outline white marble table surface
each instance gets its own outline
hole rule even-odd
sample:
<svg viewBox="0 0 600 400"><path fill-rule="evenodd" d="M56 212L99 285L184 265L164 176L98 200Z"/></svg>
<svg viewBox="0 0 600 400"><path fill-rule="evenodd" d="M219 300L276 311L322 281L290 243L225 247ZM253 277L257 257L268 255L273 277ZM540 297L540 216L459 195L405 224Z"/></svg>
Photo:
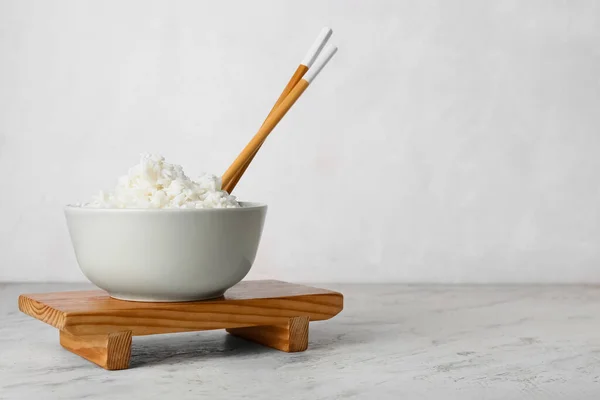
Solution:
<svg viewBox="0 0 600 400"><path fill-rule="evenodd" d="M302 353L288 354L249 343L220 331L134 337L130 370L106 371L59 347L57 330L17 311L17 298L20 293L68 290L90 287L86 285L60 284L0 284L0 399L197 399L201 398L300 399L600 399L600 287L588 286L426 286L390 285L319 285L344 292L345 310L332 320L311 324L309 349Z"/></svg>

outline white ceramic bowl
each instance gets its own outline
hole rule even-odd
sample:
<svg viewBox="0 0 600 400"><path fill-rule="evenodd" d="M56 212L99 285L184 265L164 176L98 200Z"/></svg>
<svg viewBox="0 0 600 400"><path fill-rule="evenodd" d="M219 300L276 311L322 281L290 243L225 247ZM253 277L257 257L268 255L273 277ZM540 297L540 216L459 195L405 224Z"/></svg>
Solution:
<svg viewBox="0 0 600 400"><path fill-rule="evenodd" d="M112 297L125 300L161 302L201 300L218 297L245 277L253 264L260 240L267 209L267 205L256 203L242 203L242 208L215 209L101 209L66 206L65 213L69 231L79 266L86 277L97 286L107 291Z"/></svg>

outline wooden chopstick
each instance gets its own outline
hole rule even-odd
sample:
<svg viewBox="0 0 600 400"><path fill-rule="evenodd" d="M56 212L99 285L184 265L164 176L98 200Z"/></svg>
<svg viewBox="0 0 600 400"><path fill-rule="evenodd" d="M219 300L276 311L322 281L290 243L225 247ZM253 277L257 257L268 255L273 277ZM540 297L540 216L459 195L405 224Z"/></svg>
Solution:
<svg viewBox="0 0 600 400"><path fill-rule="evenodd" d="M270 133L285 115L327 63L333 56L337 50L337 46L328 45L323 50L323 54L316 62L306 73L277 107L268 117L255 135L238 156L222 177L223 189L230 193L235 185L232 186L233 178L252 158Z"/></svg>
<svg viewBox="0 0 600 400"><path fill-rule="evenodd" d="M303 64L300 64L271 110L263 123L268 119L285 98L302 78L308 70L307 66ZM223 189L230 193L235 187L262 145L261 143L248 160L233 176L229 182L224 182Z"/></svg>
<svg viewBox="0 0 600 400"><path fill-rule="evenodd" d="M333 33L330 28L323 28L302 61L297 68L267 116L264 122L263 120L263 125L302 78L312 65ZM228 192L231 193L259 150L263 143L261 142L256 148L252 154L242 166L232 174L230 179L225 180L228 176L229 168L222 178L222 188Z"/></svg>

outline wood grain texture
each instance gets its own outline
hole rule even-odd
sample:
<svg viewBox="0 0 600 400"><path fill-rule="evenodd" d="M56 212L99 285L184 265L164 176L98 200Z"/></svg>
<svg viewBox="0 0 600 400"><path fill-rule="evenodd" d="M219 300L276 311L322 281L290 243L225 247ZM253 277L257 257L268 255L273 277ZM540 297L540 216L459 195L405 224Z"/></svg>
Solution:
<svg viewBox="0 0 600 400"><path fill-rule="evenodd" d="M64 312L43 303L35 300L27 295L20 295L18 302L19 310L24 313L49 324L59 329L63 329L65 324L66 316Z"/></svg>
<svg viewBox="0 0 600 400"><path fill-rule="evenodd" d="M129 367L131 352L132 335L130 331L116 332L100 335L94 335L76 336L60 330L60 344L66 349L108 370L114 370L125 369Z"/></svg>
<svg viewBox="0 0 600 400"><path fill-rule="evenodd" d="M265 121L258 131L222 176L223 190L231 191L231 182L234 177L251 158L266 139L271 132L308 87L309 83L305 79L301 79L271 115Z"/></svg>
<svg viewBox="0 0 600 400"><path fill-rule="evenodd" d="M277 281L248 281L238 284L227 292L223 298L199 302L157 303L132 302L113 299L104 291L82 291L21 295L19 299L19 308L23 312L73 335L88 335L105 334L113 332L131 331L133 336L142 335L268 325L285 325L289 318L301 316L309 317L311 321L326 320L338 314L343 309L343 296L336 292Z"/></svg>
<svg viewBox="0 0 600 400"><path fill-rule="evenodd" d="M265 119L264 124L282 102L306 73L309 69L306 65L300 64L290 79L282 92ZM223 182L223 189L230 193L231 193L261 147L264 142L263 140L257 147L249 158L240 169L237 170L229 181Z"/></svg>
<svg viewBox="0 0 600 400"><path fill-rule="evenodd" d="M28 294L19 296L19 310L60 330L60 342L63 347L106 369L123 369L128 367L131 350L131 336L219 329L226 329L233 334L287 352L304 351L308 344L308 321L326 320L338 314L343 309L343 296L337 292L278 281L245 281L232 288L220 299L194 302L164 303L133 302L114 299L101 290Z"/></svg>
<svg viewBox="0 0 600 400"><path fill-rule="evenodd" d="M300 352L306 350L308 346L308 337L309 317L296 317L288 319L287 323L283 325L234 328L226 329L229 333L239 337L286 352Z"/></svg>

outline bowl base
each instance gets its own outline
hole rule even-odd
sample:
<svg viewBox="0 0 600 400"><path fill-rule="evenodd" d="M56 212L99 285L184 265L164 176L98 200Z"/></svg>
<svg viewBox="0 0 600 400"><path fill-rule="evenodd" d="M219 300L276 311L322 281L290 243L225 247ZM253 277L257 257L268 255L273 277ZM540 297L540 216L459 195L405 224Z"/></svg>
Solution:
<svg viewBox="0 0 600 400"><path fill-rule="evenodd" d="M189 302L206 300L210 300L222 297L226 291L221 291L217 292L190 296L183 296L175 294L174 295L158 296L147 296L124 293L108 293L110 297L119 300L137 302Z"/></svg>

